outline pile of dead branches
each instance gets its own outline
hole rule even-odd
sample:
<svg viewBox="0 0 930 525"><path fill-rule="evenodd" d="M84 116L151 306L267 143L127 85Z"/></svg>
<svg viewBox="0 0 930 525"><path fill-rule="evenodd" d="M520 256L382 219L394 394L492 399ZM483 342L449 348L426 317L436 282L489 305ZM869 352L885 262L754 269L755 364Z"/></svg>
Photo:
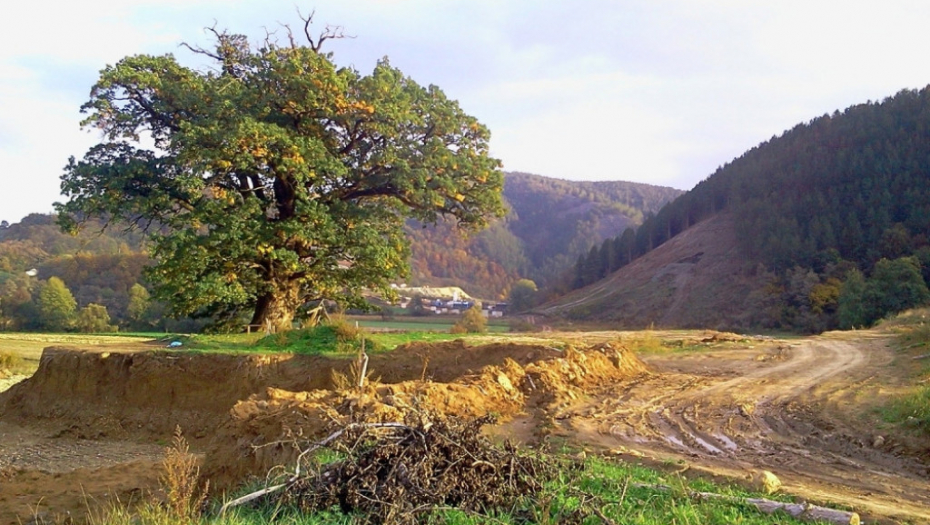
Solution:
<svg viewBox="0 0 930 525"><path fill-rule="evenodd" d="M486 512L491 509L512 509L522 496L538 492L553 473L552 468L532 455L518 451L515 445L495 446L480 433L481 426L493 422L491 416L464 422L443 418L426 420L423 416L413 416L417 421L387 425L350 425L326 445L346 455L343 459L327 464L294 478L278 491L263 496L264 503L279 504L311 512L338 507L344 512L364 515L373 523L395 524L416 523L418 516L438 508L456 508L468 512Z"/></svg>

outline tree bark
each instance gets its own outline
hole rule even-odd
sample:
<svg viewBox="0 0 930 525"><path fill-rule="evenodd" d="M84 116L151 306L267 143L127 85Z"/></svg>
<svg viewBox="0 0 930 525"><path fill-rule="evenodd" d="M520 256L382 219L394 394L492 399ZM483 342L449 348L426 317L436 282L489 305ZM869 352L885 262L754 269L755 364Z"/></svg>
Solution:
<svg viewBox="0 0 930 525"><path fill-rule="evenodd" d="M274 289L259 298L250 325L258 325L275 333L288 331L292 329L297 309L300 305L300 287L297 281L290 281L285 283L277 283Z"/></svg>

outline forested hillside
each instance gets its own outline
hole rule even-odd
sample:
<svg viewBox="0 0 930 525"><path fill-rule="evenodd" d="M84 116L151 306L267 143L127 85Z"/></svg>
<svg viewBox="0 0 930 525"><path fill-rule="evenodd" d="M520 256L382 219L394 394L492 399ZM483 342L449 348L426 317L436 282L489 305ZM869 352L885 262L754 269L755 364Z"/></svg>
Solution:
<svg viewBox="0 0 930 525"><path fill-rule="evenodd" d="M425 227L412 221L406 226L411 246L411 281L415 284L460 286L479 298L500 298L516 280L526 276L544 283L563 272L579 254L625 226L639 223L644 213L656 211L677 194L679 190L624 182L569 182L532 175L508 173L504 193L511 209L507 217L469 238L464 238L449 220ZM59 324L62 309L69 311L70 328L81 329L76 324L80 314L92 304L105 308L106 320L87 319L85 329L132 329L193 328L188 320L183 326L164 318L162 307L148 297L142 270L149 262L143 233L112 225L101 232L101 224L90 221L78 236L63 234L52 215L33 214L14 224L0 224L0 329L63 329ZM102 317L102 309L92 307L84 316ZM49 287L52 276L61 282Z"/></svg>
<svg viewBox="0 0 930 525"><path fill-rule="evenodd" d="M698 222L726 209L732 212L739 246L746 257L769 273L771 313L763 326L810 330L871 323L889 309L900 309L927 300L925 281L906 283L922 270L924 279L930 276L930 101L930 88L917 91L906 90L881 102L868 102L800 125L746 152L644 221L641 227L607 240L576 262L574 288L586 286L656 248ZM893 288L899 300L888 299L889 281L902 282L907 289ZM861 304L864 311L852 311L854 304Z"/></svg>
<svg viewBox="0 0 930 525"><path fill-rule="evenodd" d="M14 224L0 223L0 329L15 330L33 329L56 330L74 329L98 332L118 329L164 329L167 323L174 328L194 327L189 321L182 324L165 319L160 305L150 300L148 292L142 284L142 270L149 260L144 249L144 235L139 231L128 231L117 224L101 231L101 223L91 221L79 235L73 236L61 232L52 215L33 214Z"/></svg>
<svg viewBox="0 0 930 525"><path fill-rule="evenodd" d="M412 282L418 285L459 285L478 297L499 298L514 281L522 277L529 278L541 285L552 287L577 258L592 246L628 227L640 224L645 215L656 212L665 204L683 192L672 188L620 181L584 182L560 180L516 172L505 174L504 196L510 210L507 216L487 229L467 239L458 234L451 223L442 222L432 227L410 222L407 227L412 250Z"/></svg>

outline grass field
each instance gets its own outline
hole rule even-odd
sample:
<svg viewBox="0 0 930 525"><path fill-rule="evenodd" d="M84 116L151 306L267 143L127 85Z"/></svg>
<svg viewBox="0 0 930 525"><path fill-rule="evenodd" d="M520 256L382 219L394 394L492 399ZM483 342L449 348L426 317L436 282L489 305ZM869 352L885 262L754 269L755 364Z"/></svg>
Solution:
<svg viewBox="0 0 930 525"><path fill-rule="evenodd" d="M157 335L164 336L164 334L124 334L120 335L112 334L101 335L87 334L24 333L14 333L0 332L0 352L8 352L16 354L25 360L38 362L44 348L56 345L75 345L79 346L109 344L124 342L131 338L139 342L152 339Z"/></svg>

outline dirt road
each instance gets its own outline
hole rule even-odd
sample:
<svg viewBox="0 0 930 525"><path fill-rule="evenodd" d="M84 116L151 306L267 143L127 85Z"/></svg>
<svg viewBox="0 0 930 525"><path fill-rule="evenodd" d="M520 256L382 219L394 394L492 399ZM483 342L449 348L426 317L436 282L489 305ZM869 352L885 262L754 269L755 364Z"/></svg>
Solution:
<svg viewBox="0 0 930 525"><path fill-rule="evenodd" d="M653 374L628 384L606 386L583 403L558 416L570 437L666 462L677 462L702 470L733 477L749 476L763 469L774 472L783 481L786 490L815 502L839 503L879 516L915 523L930 523L930 471L926 462L929 451L914 450L878 429L862 409L874 404L892 379L890 339L879 334L850 332L787 342L773 342L760 346L645 356Z"/></svg>

